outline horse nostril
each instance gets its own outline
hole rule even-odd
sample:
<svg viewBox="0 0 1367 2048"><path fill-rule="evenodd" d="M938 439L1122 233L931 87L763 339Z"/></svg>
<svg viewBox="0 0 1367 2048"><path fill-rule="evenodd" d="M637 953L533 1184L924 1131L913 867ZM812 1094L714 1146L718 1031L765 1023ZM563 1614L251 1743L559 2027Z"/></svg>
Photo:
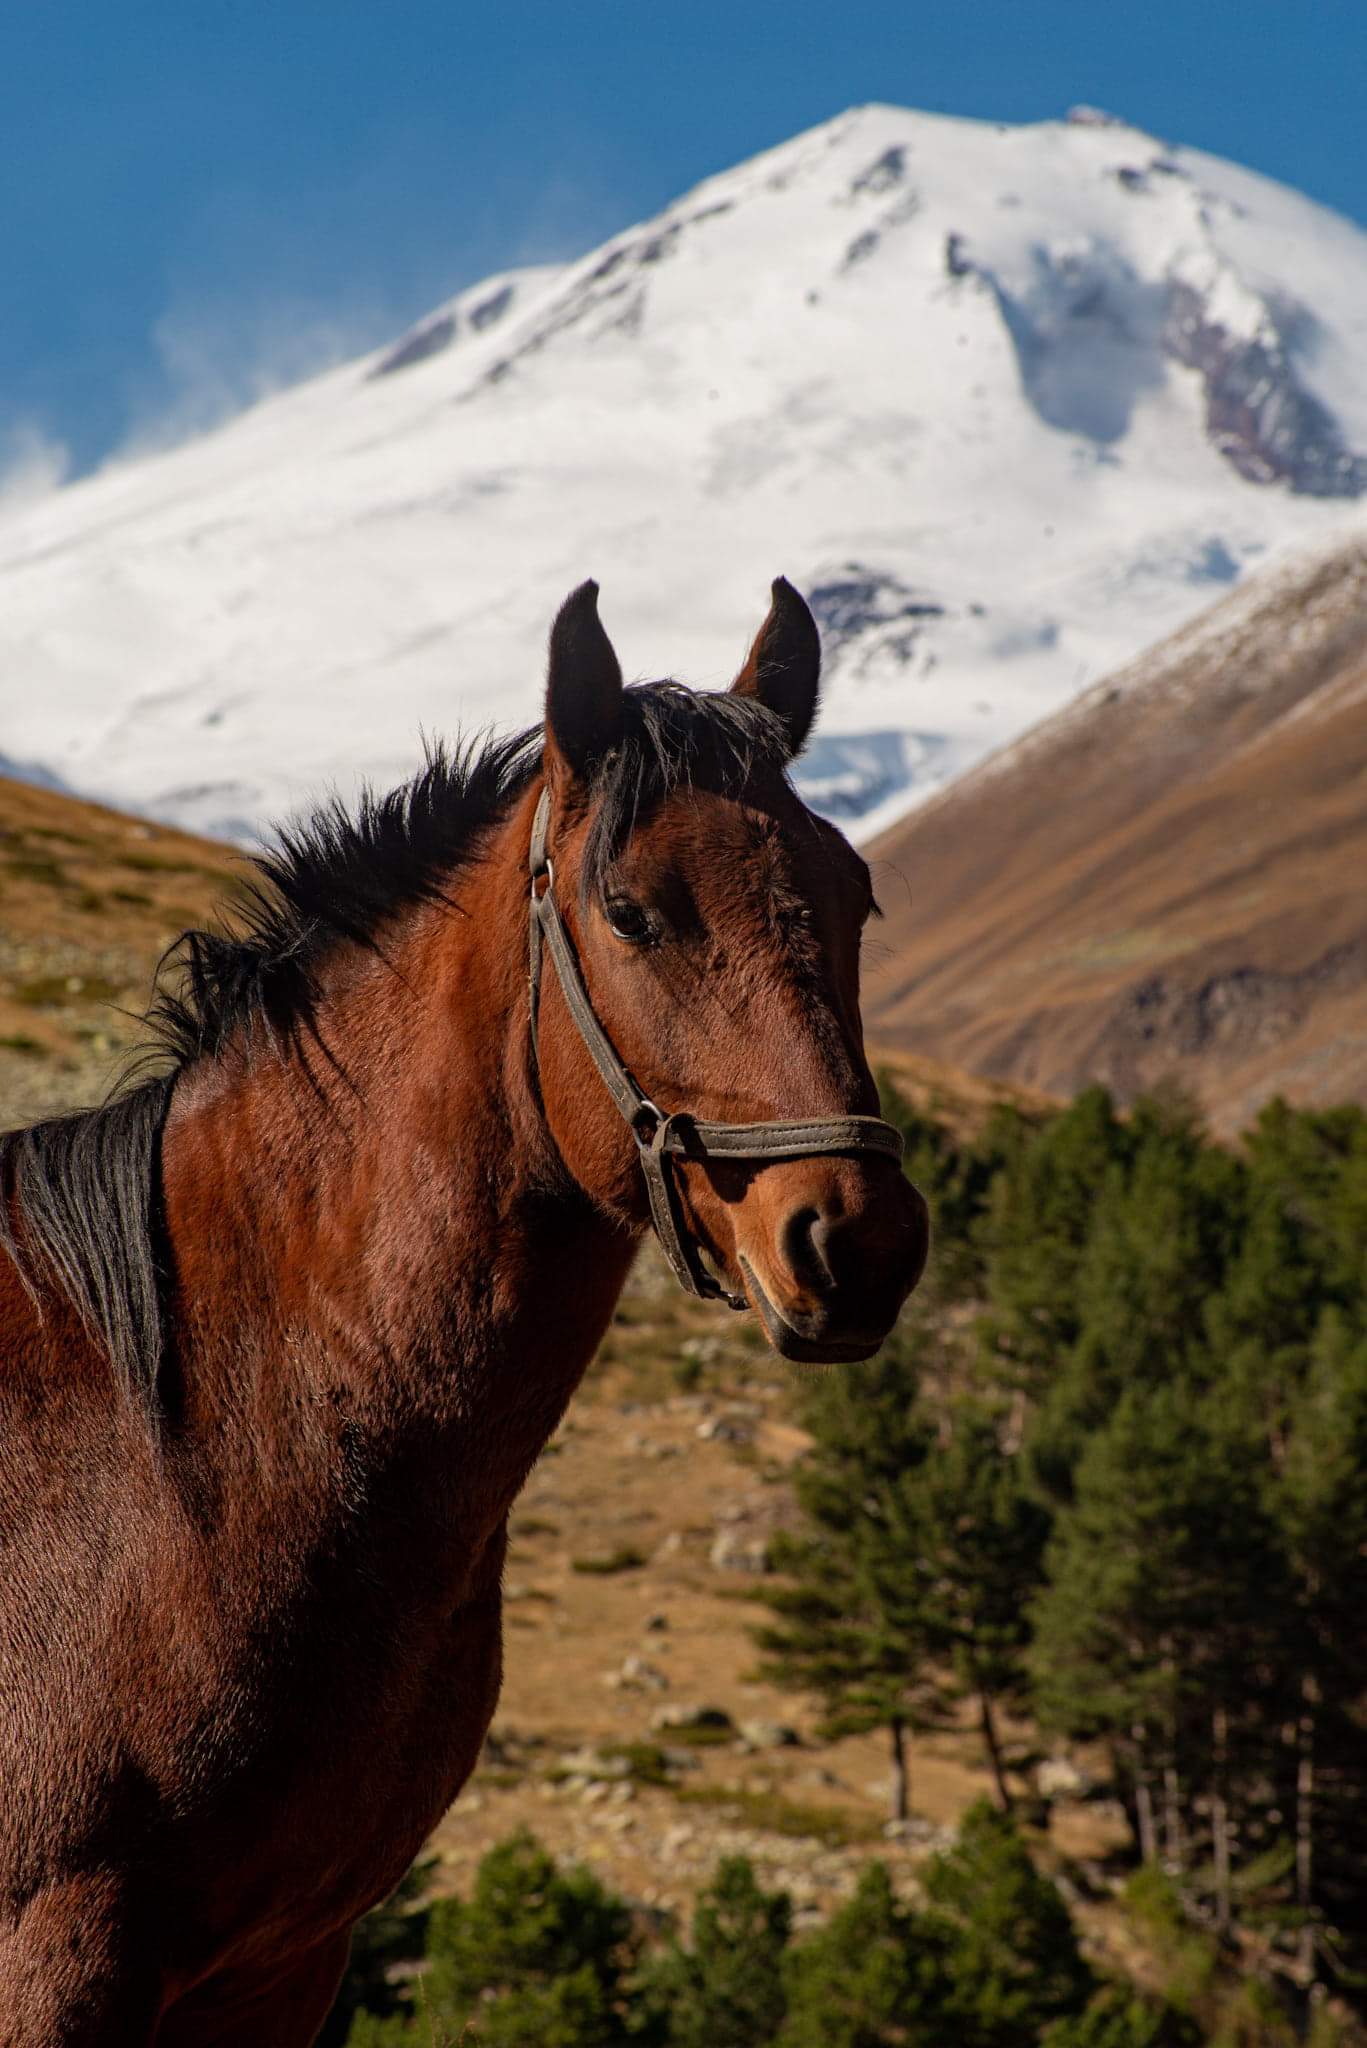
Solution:
<svg viewBox="0 0 1367 2048"><path fill-rule="evenodd" d="M828 1217L822 1215L810 1229L810 1242L813 1253L823 1276L825 1288L830 1291L838 1284L832 1252L832 1242L837 1232L837 1225Z"/></svg>
<svg viewBox="0 0 1367 2048"><path fill-rule="evenodd" d="M820 1287L822 1270L813 1250L811 1239L812 1228L819 1218L819 1211L808 1206L791 1212L779 1230L779 1250L789 1272L800 1285Z"/></svg>
<svg viewBox="0 0 1367 2048"><path fill-rule="evenodd" d="M820 1295L830 1293L835 1283L827 1252L832 1225L816 1208L806 1207L791 1212L780 1232L780 1249L785 1262L794 1278Z"/></svg>

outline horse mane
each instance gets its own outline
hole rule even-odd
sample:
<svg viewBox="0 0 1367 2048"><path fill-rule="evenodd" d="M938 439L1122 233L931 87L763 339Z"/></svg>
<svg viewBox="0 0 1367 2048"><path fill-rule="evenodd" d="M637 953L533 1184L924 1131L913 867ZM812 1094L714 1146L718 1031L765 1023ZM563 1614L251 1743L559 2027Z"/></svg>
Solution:
<svg viewBox="0 0 1367 2048"><path fill-rule="evenodd" d="M425 903L454 903L451 885L541 766L540 727L508 737L429 746L423 767L408 782L382 796L365 789L352 810L334 796L256 857L232 927L187 931L168 949L157 969L144 1042L104 1103L0 1134L0 1242L41 1314L43 1281L64 1295L105 1351L122 1385L154 1412L164 1340L162 1298L166 1276L159 1188L160 1138L178 1073L244 1039L288 1047L316 1034L321 966L339 945L349 942L380 952L383 928L402 910ZM656 681L624 692L622 737L592 772L595 803L584 860L584 892L607 892L617 858L639 819L667 793L695 782L737 794L762 767L782 773L789 755L783 722L757 700Z"/></svg>
<svg viewBox="0 0 1367 2048"><path fill-rule="evenodd" d="M137 1059L169 1057L177 1070L203 1057L218 1057L236 1036L260 1034L288 1044L314 1032L321 963L347 940L377 950L382 928L394 915L422 903L448 901L454 875L472 859L482 830L496 822L539 765L534 733L428 748L424 765L409 781L382 795L363 788L353 812L335 795L299 823L276 829L275 844L252 858L254 873L241 893L231 927L187 930L163 955L146 1021L150 1037Z"/></svg>

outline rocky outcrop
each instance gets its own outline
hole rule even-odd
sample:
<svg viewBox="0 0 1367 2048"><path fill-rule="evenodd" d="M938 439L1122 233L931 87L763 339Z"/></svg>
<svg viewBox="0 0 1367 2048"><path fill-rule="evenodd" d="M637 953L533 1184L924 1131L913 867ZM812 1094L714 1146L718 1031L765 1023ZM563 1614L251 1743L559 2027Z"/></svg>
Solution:
<svg viewBox="0 0 1367 2048"><path fill-rule="evenodd" d="M1203 390L1205 430L1211 443L1245 480L1320 498L1357 498L1367 491L1367 454L1353 448L1340 422L1306 382L1303 368L1321 341L1315 313L1282 292L1258 288L1221 253L1210 229L1228 203L1213 200L1184 167L1165 155L1116 166L1116 182L1138 200L1177 192L1188 207L1191 236L1156 271L1147 271L1110 239L1065 237L1039 242L1006 266L975 254L972 237L955 230L945 240L944 263L949 278L974 281L992 294L1016 355L1024 394L1044 421L1107 447L1126 436L1138 401L1161 388L1174 366L1196 372Z"/></svg>
<svg viewBox="0 0 1367 2048"><path fill-rule="evenodd" d="M1355 498L1367 491L1367 456L1352 451L1329 410L1298 382L1294 356L1295 333L1311 324L1304 308L1268 308L1257 332L1247 338L1231 332L1212 312L1206 299L1192 286L1175 279L1169 284L1162 336L1164 352L1173 361L1197 371L1204 387L1206 430L1214 446L1249 482L1287 484L1292 491L1318 497Z"/></svg>

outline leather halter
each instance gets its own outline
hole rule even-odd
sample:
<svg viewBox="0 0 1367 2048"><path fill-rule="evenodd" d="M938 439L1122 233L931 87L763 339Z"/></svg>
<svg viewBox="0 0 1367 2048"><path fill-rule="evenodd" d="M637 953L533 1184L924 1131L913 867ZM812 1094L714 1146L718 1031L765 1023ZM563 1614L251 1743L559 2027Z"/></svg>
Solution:
<svg viewBox="0 0 1367 2048"><path fill-rule="evenodd" d="M646 1186L653 1226L674 1275L684 1289L704 1299L720 1299L738 1311L750 1306L744 1296L731 1293L704 1268L698 1247L683 1219L673 1161L677 1159L742 1159L766 1162L832 1153L874 1153L900 1162L904 1148L901 1133L881 1119L862 1115L820 1120L788 1120L735 1124L699 1120L686 1111L663 1112L641 1089L617 1053L592 1006L572 942L554 899L554 868L547 849L550 792L543 788L536 809L530 844L530 984L532 1052L536 1060L543 943L558 976L569 1013L611 1097L635 1139Z"/></svg>

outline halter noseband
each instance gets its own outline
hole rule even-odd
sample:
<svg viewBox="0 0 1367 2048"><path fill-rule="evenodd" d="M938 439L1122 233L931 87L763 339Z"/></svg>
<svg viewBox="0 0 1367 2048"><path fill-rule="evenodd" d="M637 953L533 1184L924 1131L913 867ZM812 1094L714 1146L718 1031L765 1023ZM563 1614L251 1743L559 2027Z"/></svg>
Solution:
<svg viewBox="0 0 1367 2048"><path fill-rule="evenodd" d="M682 1111L666 1113L644 1094L618 1055L594 1011L571 940L554 899L554 869L547 850L550 793L543 788L536 808L530 844L530 983L532 1052L536 1060L543 941L557 974L569 1013L612 1099L636 1141L655 1231L676 1279L687 1291L705 1299L720 1299L738 1311L749 1306L747 1299L724 1288L703 1266L699 1249L683 1221L673 1163L675 1159L725 1158L766 1162L831 1153L875 1153L900 1162L904 1147L900 1132L879 1118L859 1115L823 1120L779 1120L749 1124L709 1123Z"/></svg>

